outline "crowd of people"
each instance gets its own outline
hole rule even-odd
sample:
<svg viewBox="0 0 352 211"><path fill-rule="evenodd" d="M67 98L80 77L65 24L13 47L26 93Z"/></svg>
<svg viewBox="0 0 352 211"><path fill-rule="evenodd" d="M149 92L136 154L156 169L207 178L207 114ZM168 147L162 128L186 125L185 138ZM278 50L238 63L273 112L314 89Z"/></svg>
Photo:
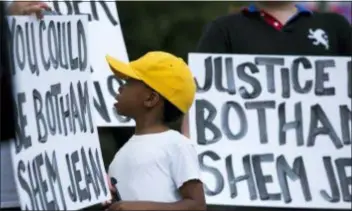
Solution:
<svg viewBox="0 0 352 211"><path fill-rule="evenodd" d="M187 127L187 113L193 103L196 91L196 87L191 72L186 63L171 52L151 51L140 58L127 64L108 56L107 61L116 77L125 79L126 83L119 88L119 93L116 97L115 108L119 114L133 118L136 122L134 135L117 153L109 167L108 175L113 178L117 178L126 181L110 187L115 199L104 204L104 209L113 210L206 210L205 196L202 185L196 150L183 134L170 129L167 125L171 122L184 118L185 129ZM197 52L208 53L252 54L336 56L352 56L352 37L351 26L345 18L337 14L314 12L303 6L291 2L259 1L236 13L220 17L212 21L206 26L197 48ZM1 10L1 64L0 68L1 80L1 209L21 210L11 167L10 144L15 138L15 108L12 102L11 75L8 52L5 48L8 44L7 39L5 15L30 15L34 14L39 18L43 17L43 12L52 10L46 3L37 1L27 2L14 1L9 3L0 2ZM320 29L325 33L315 34L311 29ZM140 149L150 147L148 153ZM121 199L117 200L117 189ZM311 39L306 36L311 31ZM138 180L133 176L138 174ZM151 195L149 190L155 190ZM183 132L188 135L188 130ZM29 124L33 120L28 119Z"/></svg>

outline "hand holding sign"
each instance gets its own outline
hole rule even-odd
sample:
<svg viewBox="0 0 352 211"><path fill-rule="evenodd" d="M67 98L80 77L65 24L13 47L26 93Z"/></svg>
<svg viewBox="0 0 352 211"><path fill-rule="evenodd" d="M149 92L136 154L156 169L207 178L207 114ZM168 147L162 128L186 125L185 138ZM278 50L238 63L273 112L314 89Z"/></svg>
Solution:
<svg viewBox="0 0 352 211"><path fill-rule="evenodd" d="M107 175L106 174L106 179L108 183L109 189L111 193L112 196L111 199L102 203L102 206L107 207L111 205L114 200L116 192L117 192L115 185L116 183L116 179L115 181Z"/></svg>
<svg viewBox="0 0 352 211"><path fill-rule="evenodd" d="M12 15L30 15L35 13L38 18L42 18L42 11L45 10L51 10L51 8L45 2L35 1L21 2L23 1L13 1L15 2L11 3L8 9L9 14Z"/></svg>
<svg viewBox="0 0 352 211"><path fill-rule="evenodd" d="M137 202L130 201L126 202L120 201L122 202L116 202L111 205L107 210L111 211L115 211L130 210L128 211L135 210L147 210L144 203L135 201Z"/></svg>

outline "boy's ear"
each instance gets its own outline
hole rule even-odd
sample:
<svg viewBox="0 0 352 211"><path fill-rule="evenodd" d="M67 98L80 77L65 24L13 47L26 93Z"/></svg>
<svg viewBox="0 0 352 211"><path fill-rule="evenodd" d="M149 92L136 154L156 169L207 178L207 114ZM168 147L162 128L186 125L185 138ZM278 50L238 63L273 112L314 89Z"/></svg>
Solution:
<svg viewBox="0 0 352 211"><path fill-rule="evenodd" d="M144 104L145 106L150 108L155 106L156 105L157 105L161 98L159 94L153 91L152 91L148 97L146 101L144 101Z"/></svg>

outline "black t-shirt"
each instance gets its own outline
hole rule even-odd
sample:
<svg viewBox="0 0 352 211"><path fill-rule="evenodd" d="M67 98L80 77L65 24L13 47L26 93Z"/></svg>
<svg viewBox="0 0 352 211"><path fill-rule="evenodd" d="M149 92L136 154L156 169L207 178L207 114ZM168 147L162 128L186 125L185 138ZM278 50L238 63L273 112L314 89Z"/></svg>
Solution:
<svg viewBox="0 0 352 211"><path fill-rule="evenodd" d="M259 12L246 12L242 12L221 17L208 24L199 42L197 51L205 53L221 53L244 54L269 54L292 55L316 55L351 56L352 52L352 43L351 26L343 16L333 13L327 13L313 12L309 14L303 13L287 24L280 31L275 29L270 25L264 21Z"/></svg>
<svg viewBox="0 0 352 211"><path fill-rule="evenodd" d="M10 62L8 52L8 39L6 27L7 27L7 23L5 19L5 7L4 2L0 2L0 43L1 41L0 50L0 84L1 82L0 95L1 99L0 104L1 117L0 134L0 141L10 139L15 137L15 131L14 110L14 105L12 95L11 75L10 66Z"/></svg>

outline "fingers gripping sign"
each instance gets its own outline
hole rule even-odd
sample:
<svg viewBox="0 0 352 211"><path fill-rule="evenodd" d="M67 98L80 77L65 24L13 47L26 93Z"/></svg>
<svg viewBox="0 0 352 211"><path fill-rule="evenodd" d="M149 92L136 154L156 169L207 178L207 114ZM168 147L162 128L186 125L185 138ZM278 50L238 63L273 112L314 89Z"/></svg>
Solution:
<svg viewBox="0 0 352 211"><path fill-rule="evenodd" d="M9 5L8 12L9 15L30 15L35 14L38 18L42 18L42 11L44 10L50 11L51 9L47 3L39 1L14 1Z"/></svg>

